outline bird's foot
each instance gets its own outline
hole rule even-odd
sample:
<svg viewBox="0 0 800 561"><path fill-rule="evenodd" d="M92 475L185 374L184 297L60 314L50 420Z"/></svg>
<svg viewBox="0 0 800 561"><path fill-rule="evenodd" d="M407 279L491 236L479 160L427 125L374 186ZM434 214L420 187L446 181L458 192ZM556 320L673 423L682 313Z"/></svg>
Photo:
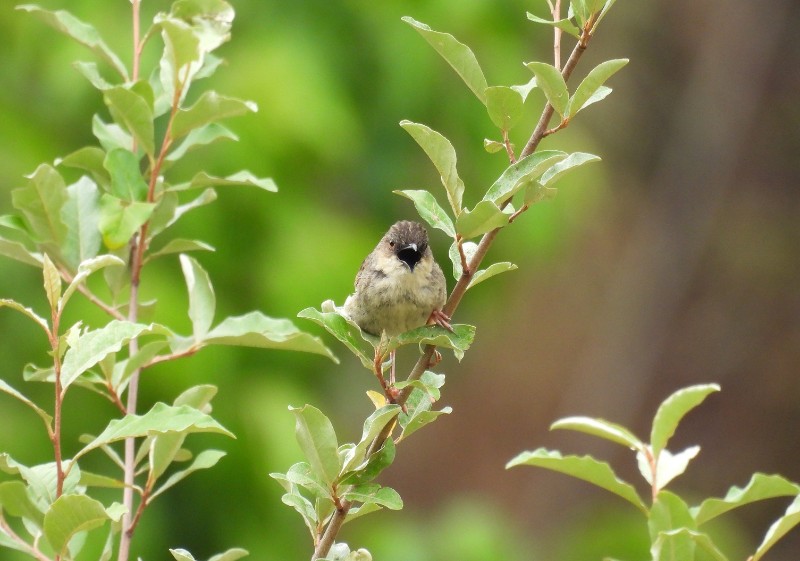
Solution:
<svg viewBox="0 0 800 561"><path fill-rule="evenodd" d="M440 352L439 351L434 349L433 354L430 359L426 368L432 368L436 366L442 360L442 356Z"/></svg>
<svg viewBox="0 0 800 561"><path fill-rule="evenodd" d="M451 318L445 313L442 310L434 309L431 313L426 323L429 325L437 325L453 333L453 330L451 324Z"/></svg>

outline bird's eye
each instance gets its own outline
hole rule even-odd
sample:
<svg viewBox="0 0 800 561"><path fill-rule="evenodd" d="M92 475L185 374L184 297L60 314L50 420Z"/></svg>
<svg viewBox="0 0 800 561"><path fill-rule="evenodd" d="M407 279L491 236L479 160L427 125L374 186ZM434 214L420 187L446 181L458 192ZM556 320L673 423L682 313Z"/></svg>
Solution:
<svg viewBox="0 0 800 561"><path fill-rule="evenodd" d="M390 240L389 243L390 247L394 247L395 246L395 242L394 240Z"/></svg>

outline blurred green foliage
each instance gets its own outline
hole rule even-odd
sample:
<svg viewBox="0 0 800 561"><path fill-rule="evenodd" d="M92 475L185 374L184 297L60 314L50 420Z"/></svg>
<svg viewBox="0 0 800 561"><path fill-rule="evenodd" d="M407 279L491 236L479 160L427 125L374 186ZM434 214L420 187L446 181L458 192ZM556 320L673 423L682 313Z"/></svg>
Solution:
<svg viewBox="0 0 800 561"><path fill-rule="evenodd" d="M213 78L215 88L259 104L258 114L228 122L241 141L197 151L186 164L187 179L198 165L220 176L242 168L276 179L278 195L247 189L221 190L218 205L199 209L178 226L177 236L208 240L218 251L200 256L217 290L218 317L258 309L277 317L289 317L328 298L343 302L359 264L389 223L413 215L412 203L390 191L431 187L438 181L428 161L397 123L407 118L444 132L458 149L467 202L473 205L506 165L504 155L486 155L481 141L495 129L471 93L400 17L407 15L449 31L473 47L491 82L524 83L531 75L519 60L547 59L552 37L525 19L526 9L544 15L544 6L518 0L439 0L435 2L268 2L245 0L233 3L237 12L232 41L219 50L228 63ZM632 61L607 102L543 145L602 154L605 162L572 175L556 200L535 208L491 250L494 261L513 260L524 270L499 277L493 290L475 289L458 314L480 328L475 354L488 358L465 365L463 382L448 378L454 401L464 400L431 445L412 443L397 468L408 479L392 483L410 506L400 513L386 512L344 531L343 540L368 546L377 559L532 559L582 560L607 555L634 560L647 558L645 539L599 507L580 508L594 497L552 486L571 506L561 514L562 525L534 527L532 522L564 508L546 493L551 479L534 481L533 487L501 472L505 458L541 436L554 408L582 403L559 396L581 394L563 372L574 366L574 347L549 356L540 346L560 349L546 333L554 330L567 342L587 324L600 325L592 313L599 275L614 282L610 269L638 268L615 253L641 207L657 207L646 195L661 188L652 171L667 148L672 118L685 112L676 103L693 67L699 30L685 24L707 16L689 3L660 1L625 5L596 39L585 68L612 57L629 56ZM200 559L234 545L249 549L252 559L269 561L308 557L307 531L280 501L281 490L267 475L300 459L287 404L322 403L337 426L355 440L371 406L362 393L371 384L353 363L335 367L322 358L248 349L215 348L147 372L141 387L141 402L169 401L190 384L213 383L220 387L214 415L239 438L223 445L229 455L215 468L186 480L147 511L134 542L134 551L145 560L165 559L167 547L187 547ZM797 387L779 375L795 362L798 322L775 314L796 300L797 256L796 194L798 137L776 114L798 123L790 79L779 78L758 76L772 85L767 103L782 110L766 116L759 136L775 138L773 150L744 172L723 206L723 231L710 235L710 258L677 310L702 326L719 326L719 340L698 337L706 348L729 348L732 341L763 341L763 354L747 355L732 365L715 355L682 354L684 339L662 344L680 358L658 382L646 377L645 388L705 369L702 379L732 377L730 412L773 410L786 427L797 421ZM70 65L89 57L84 50L6 3L0 10L0 66L0 215L11 211L10 191L38 165L92 142L90 116L105 109L98 94ZM796 469L786 443L762 416L754 424L742 413L742 446L712 446L704 451L741 476L757 466L736 464L747 446L775 461L762 469ZM26 362L44 363L46 343L40 332L11 313L0 313L0 359L4 379L19 387ZM28 464L48 460L51 449L37 422L25 407L5 397L0 402L0 446ZM142 285L144 299L158 297L157 320L188 329L185 293L177 260L160 260L148 269ZM80 18L95 22L115 51L129 52L128 3L70 0L68 8ZM90 393L75 391L66 402L65 443L101 427L113 408ZM5 259L0 264L0 294L45 309L39 271ZM475 413L478 406L497 407L501 435L512 421L527 428L499 452L485 450L491 423ZM508 321L536 340L522 356L510 354L498 366L495 346ZM608 393L646 402L627 378ZM72 313L90 322L101 313L76 297ZM488 396L478 377L489 372L498 380L495 398ZM434 232L431 245L444 263L448 241ZM796 22L789 0L775 3L774 12ZM763 533L763 521L753 518L754 531L733 530L734 539ZM168 6L168 2L144 2L144 20ZM702 428L730 435L730 425L717 420ZM28 395L47 400L51 387L28 387ZM746 381L765 375L760 400ZM691 130L715 126L711 112ZM468 455L439 446L447 438ZM737 13L716 1L710 12ZM750 32L780 35L784 30L753 28ZM693 202L665 188L683 206ZM448 458L433 457L432 448L447 450ZM704 482L716 483L713 462ZM615 546L603 550L592 534ZM64 6L52 0L41 4L52 9ZM693 335L678 325L670 333ZM640 326L624 315L619 324ZM724 21L705 28L729 29ZM707 167L728 165L710 158ZM520 400L520 387L532 395Z"/></svg>

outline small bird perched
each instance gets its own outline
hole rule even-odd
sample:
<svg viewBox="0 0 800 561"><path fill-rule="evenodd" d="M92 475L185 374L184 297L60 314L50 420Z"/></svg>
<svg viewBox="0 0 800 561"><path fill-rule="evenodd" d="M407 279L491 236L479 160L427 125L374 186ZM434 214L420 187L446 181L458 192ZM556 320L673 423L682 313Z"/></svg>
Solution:
<svg viewBox="0 0 800 561"><path fill-rule="evenodd" d="M411 221L399 221L393 225L363 262L355 279L355 293L349 296L344 305L344 310L364 332L380 337L383 331L390 337L429 323L435 323L450 330L449 319L442 311L446 298L446 282L440 266L435 262L428 243L428 233L421 224Z"/></svg>

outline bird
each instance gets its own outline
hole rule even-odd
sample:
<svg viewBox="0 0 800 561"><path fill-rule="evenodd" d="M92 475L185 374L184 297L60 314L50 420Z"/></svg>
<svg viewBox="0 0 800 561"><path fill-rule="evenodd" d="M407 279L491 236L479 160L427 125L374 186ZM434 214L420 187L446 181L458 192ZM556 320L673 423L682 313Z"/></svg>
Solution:
<svg viewBox="0 0 800 561"><path fill-rule="evenodd" d="M441 268L435 260L430 248L426 229L418 222L403 220L392 225L373 250L364 260L355 278L355 291L345 300L344 311L364 332L377 337L392 337L427 324L435 324L451 331L450 318L443 311L447 296L446 281ZM381 379L380 360L376 350L376 373ZM394 360L392 360L392 384L394 381Z"/></svg>

